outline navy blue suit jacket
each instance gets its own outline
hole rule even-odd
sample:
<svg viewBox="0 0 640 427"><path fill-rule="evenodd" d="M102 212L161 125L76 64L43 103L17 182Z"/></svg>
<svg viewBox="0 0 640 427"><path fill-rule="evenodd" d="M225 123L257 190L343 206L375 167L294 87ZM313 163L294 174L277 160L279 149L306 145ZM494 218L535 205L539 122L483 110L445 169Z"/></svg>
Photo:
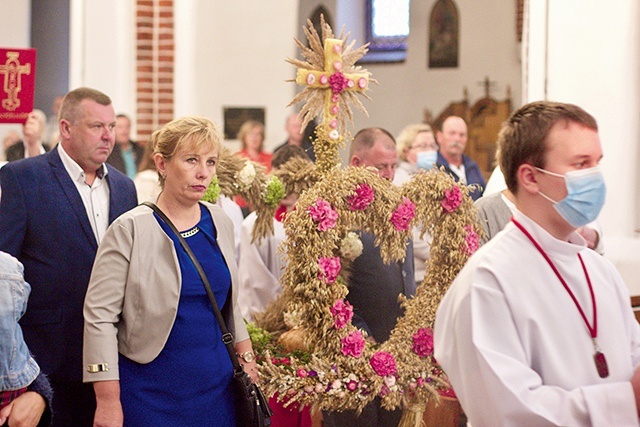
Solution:
<svg viewBox="0 0 640 427"><path fill-rule="evenodd" d="M83 303L97 249L97 244L82 199L64 166L56 148L43 155L9 163L0 169L0 183L2 190L0 202L0 250L7 252L19 259L24 265L25 278L32 288L26 312L20 322L26 343L44 372L59 381L82 381ZM113 167L107 165L108 171L106 177L110 190L109 223L119 216L137 205L136 191L132 181Z"/></svg>
<svg viewBox="0 0 640 427"><path fill-rule="evenodd" d="M482 196L486 183L478 165L471 159L467 156L463 154L463 163L465 170L467 185L476 184L481 188L470 191L470 196L474 201L478 199ZM450 167L450 166L446 159L438 151L436 165L437 167L444 166L445 170L458 182L460 178Z"/></svg>

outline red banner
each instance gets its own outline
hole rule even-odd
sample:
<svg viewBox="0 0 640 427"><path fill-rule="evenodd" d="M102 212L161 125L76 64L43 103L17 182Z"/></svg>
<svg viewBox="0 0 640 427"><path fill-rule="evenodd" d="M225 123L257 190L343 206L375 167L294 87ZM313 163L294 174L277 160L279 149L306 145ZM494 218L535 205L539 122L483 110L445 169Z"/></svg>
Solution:
<svg viewBox="0 0 640 427"><path fill-rule="evenodd" d="M25 123L28 114L33 110L34 103L36 60L36 49L31 48L23 49L0 48L0 81L2 84L0 87L0 123Z"/></svg>

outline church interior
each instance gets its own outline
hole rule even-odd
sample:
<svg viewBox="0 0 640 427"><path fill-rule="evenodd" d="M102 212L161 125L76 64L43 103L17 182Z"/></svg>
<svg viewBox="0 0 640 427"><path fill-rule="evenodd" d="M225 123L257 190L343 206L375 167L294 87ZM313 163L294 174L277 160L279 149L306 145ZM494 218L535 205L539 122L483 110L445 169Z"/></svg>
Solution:
<svg viewBox="0 0 640 427"><path fill-rule="evenodd" d="M598 220L603 230L604 256L615 264L629 288L640 321L640 178L640 3L635 0L601 1L567 0L405 0L409 11L408 34L394 54L373 47L360 63L376 79L363 102L368 114L355 110L350 133L369 126L382 127L395 136L408 124L427 123L438 130L445 118L453 114L464 118L470 131L466 154L477 162L486 180L495 168L495 142L502 122L515 110L530 101L547 100L578 104L597 119L604 153L601 166L607 185L607 200ZM294 39L306 41L303 28L308 21L317 22L321 13L338 35L344 29L357 46L369 41L369 0L246 0L242 1L200 0L55 0L0 0L0 47L37 48L35 106L49 115L55 98L81 85L98 89L112 97L116 112L132 117L133 136L144 146L151 133L173 118L188 115L201 115L213 120L225 136L225 145L234 152L241 146L235 136L239 121L257 113L264 122L265 148L270 152L285 140L285 120L298 107L288 105L300 89L294 82L296 69L285 60L300 56ZM438 24L437 5L454 4L453 41L456 53L443 59L435 56L433 29ZM17 124L0 124L0 138L22 127Z"/></svg>

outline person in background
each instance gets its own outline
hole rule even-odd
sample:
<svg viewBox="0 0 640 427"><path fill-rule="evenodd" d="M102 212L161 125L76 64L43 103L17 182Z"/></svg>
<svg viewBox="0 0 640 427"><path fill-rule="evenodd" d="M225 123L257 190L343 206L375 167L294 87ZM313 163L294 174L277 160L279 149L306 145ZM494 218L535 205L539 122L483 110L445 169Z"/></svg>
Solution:
<svg viewBox="0 0 640 427"><path fill-rule="evenodd" d="M275 299L282 291L279 280L283 273L286 266L284 254L277 250L286 237L283 221L287 213L293 210L299 195L292 192L284 198L276 212L273 220L274 226L274 234L264 238L259 242L252 242L253 229L257 218L255 211L248 215L242 223L241 230L239 269L240 285L240 304L243 315L246 320L251 321L254 314L263 312L269 303ZM301 147L293 145L283 147L274 155L272 163L273 170L277 170L290 159L296 157L309 160L309 158Z"/></svg>
<svg viewBox="0 0 640 427"><path fill-rule="evenodd" d="M403 129L397 139L397 147L399 162L393 181L394 185L399 186L409 181L414 174L422 170L427 171L433 168L437 159L438 146L430 126L426 124L412 124ZM421 239L421 226L413 226L412 232L414 259L415 280L417 285L423 281L426 270L426 263L430 255L430 237L426 232Z"/></svg>
<svg viewBox="0 0 640 427"><path fill-rule="evenodd" d="M440 147L436 164L439 167L444 167L447 172L453 176L455 180L461 182L465 185L476 185L469 194L475 202L481 196L484 190L485 182L484 178L477 164L464 154L468 137L468 132L466 123L461 117L455 116L449 116L444 121L442 125L442 130L437 132L437 137Z"/></svg>
<svg viewBox="0 0 640 427"><path fill-rule="evenodd" d="M499 162L517 209L510 223L496 236L471 256L446 293L437 310L434 329L434 356L445 371L471 425L480 427L500 425L635 426L639 424L640 390L640 327L632 311L628 289L612 263L588 248L585 241L575 230L596 219L604 203L606 188L599 164L603 154L596 120L579 106L539 100L521 107L503 125L498 138Z"/></svg>
<svg viewBox="0 0 640 427"><path fill-rule="evenodd" d="M263 166L266 168L265 173L268 173L271 169L272 154L268 153L264 151L264 125L258 121L252 120L247 120L240 128L238 134L238 138L241 143L241 150L237 154ZM234 200L241 208L245 218L253 209L242 197L236 196Z"/></svg>
<svg viewBox="0 0 640 427"><path fill-rule="evenodd" d="M83 328L82 307L96 251L110 222L138 204L135 189L132 181L105 162L114 145L115 114L110 97L92 88L77 88L65 96L60 113L60 143L46 154L6 164L0 170L0 184L2 191L0 202L0 250L17 258L24 266L24 277L32 288L27 310L20 322L26 343L42 370L48 377L54 390L53 413L53 426L92 426L95 409L95 398L91 387L82 383L82 338Z"/></svg>
<svg viewBox="0 0 640 427"><path fill-rule="evenodd" d="M93 383L97 400L94 425L171 426L183 425L204 426L235 426L235 393L232 383L233 367L201 278L173 231L147 206L141 205L118 218L108 230L98 251L84 305L84 381ZM204 270L229 330L235 335L234 347L245 370L257 381L257 371L251 344L238 304L238 282L232 222L218 206L200 201L215 175L221 139L211 120L199 117L181 117L170 122L153 134L150 143L154 148L154 158L163 189L155 202L185 238Z"/></svg>
<svg viewBox="0 0 640 427"><path fill-rule="evenodd" d="M310 120L304 130L302 128L303 119L297 114L293 113L287 116L285 124L285 130L287 134L287 139L274 150L274 154L279 150L288 145L300 146L305 151L312 162L316 159L312 141L315 136L315 129L317 125L315 120Z"/></svg>
<svg viewBox="0 0 640 427"><path fill-rule="evenodd" d="M19 133L15 130L8 130L4 135L2 141L2 157L0 157L0 160L6 161L6 153L9 148L20 141L21 141L21 137Z"/></svg>
<svg viewBox="0 0 640 427"><path fill-rule="evenodd" d="M5 152L6 159L10 162L43 154L48 151L48 146L43 145L43 135L46 124L46 116L42 111L37 109L29 113L23 127L23 136L22 141L12 145Z"/></svg>
<svg viewBox="0 0 640 427"><path fill-rule="evenodd" d="M18 321L25 312L30 291L30 285L24 281L22 264L9 254L0 251L0 426L6 422L10 426L45 426L50 425L52 392L50 384L31 355L24 340L21 328Z"/></svg>
<svg viewBox="0 0 640 427"><path fill-rule="evenodd" d="M399 186L409 181L414 174L422 170L428 171L433 168L437 160L438 146L432 130L430 126L426 124L414 124L405 127L397 138L397 148L399 161L393 181L394 184Z"/></svg>
<svg viewBox="0 0 640 427"><path fill-rule="evenodd" d="M156 167L153 155L153 146L148 142L144 150L142 158L139 165L139 170L133 180L136 188L139 203L147 201L155 202L161 190L159 174Z"/></svg>
<svg viewBox="0 0 640 427"><path fill-rule="evenodd" d="M59 141L59 113L62 103L64 96L62 95L54 98L54 100L52 103L51 110L52 114L47 117L46 126L44 136L45 146L50 149L54 147Z"/></svg>
<svg viewBox="0 0 640 427"><path fill-rule="evenodd" d="M416 287L414 279L413 256L413 245L409 238L405 260L386 264L382 259L379 247L374 245L375 237L372 233L360 231L360 238L363 244L363 253L352 263L348 285L349 292L346 298L353 307L354 312L352 324L368 333L369 338L379 343L386 341L395 325L398 317L404 313L398 299L400 294L410 297L415 294ZM382 179L393 181L398 159L395 140L389 132L380 128L364 128L355 135L350 147L350 166L375 168ZM382 408L379 396L364 408L360 416L354 411L323 413L324 425L328 427L379 426L396 426L399 422L402 414L401 410L388 411Z"/></svg>
<svg viewBox="0 0 640 427"><path fill-rule="evenodd" d="M264 125L257 121L253 120L245 121L238 132L238 139L241 143L241 149L237 154L265 167L267 174L271 169L272 154L264 151Z"/></svg>
<svg viewBox="0 0 640 427"><path fill-rule="evenodd" d="M140 146L135 142L131 140L131 122L128 116L122 114L116 115L115 139L116 143L114 148L106 162L110 164L133 180L138 172L138 167L144 156L144 148Z"/></svg>

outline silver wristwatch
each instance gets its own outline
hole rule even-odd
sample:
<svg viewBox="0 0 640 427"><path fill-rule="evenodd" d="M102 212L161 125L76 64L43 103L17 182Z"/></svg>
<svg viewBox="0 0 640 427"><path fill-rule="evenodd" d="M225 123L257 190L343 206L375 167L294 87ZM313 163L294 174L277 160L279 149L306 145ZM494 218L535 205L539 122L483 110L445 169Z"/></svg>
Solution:
<svg viewBox="0 0 640 427"><path fill-rule="evenodd" d="M237 357L243 360L244 362L249 363L253 362L255 359L255 355L252 350L251 352L250 350L242 353L236 353Z"/></svg>

